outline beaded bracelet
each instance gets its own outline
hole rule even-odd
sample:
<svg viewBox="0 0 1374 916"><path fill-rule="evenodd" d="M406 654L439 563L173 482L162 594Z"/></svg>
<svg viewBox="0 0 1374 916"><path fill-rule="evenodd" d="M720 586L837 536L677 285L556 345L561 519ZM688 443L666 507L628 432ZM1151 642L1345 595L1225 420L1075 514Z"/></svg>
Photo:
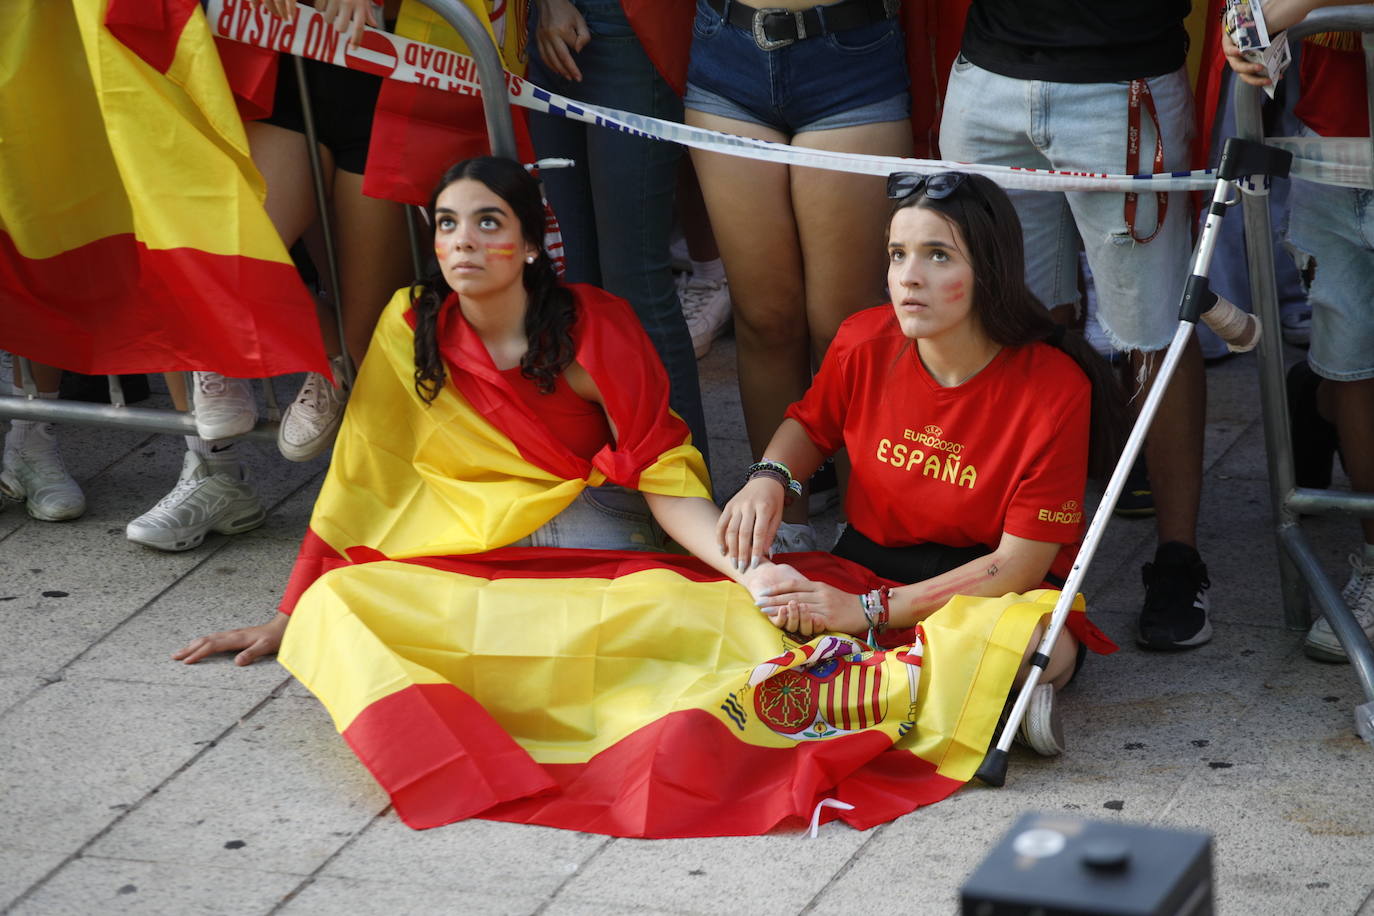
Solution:
<svg viewBox="0 0 1374 916"><path fill-rule="evenodd" d="M802 484L793 478L789 468L784 464L780 462L764 459L749 466L746 473L746 482L757 476L766 476L780 481L792 497L799 496L802 489Z"/></svg>
<svg viewBox="0 0 1374 916"><path fill-rule="evenodd" d="M883 588L873 590L867 593L862 593L858 596L864 616L869 628L869 643L876 646L877 635L883 632L888 628L890 619L890 589Z"/></svg>

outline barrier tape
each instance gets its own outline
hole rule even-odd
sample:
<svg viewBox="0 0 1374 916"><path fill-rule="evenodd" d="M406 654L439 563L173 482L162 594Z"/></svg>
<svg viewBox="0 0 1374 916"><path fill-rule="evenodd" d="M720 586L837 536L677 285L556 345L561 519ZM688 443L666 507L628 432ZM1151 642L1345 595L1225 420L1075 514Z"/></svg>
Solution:
<svg viewBox="0 0 1374 916"><path fill-rule="evenodd" d="M788 165L883 176L899 171L930 172L957 170L984 175L1005 188L1064 191L1211 191L1216 181L1213 169L1136 175L1051 170L833 152L758 140L574 101L504 71L509 104L651 139L667 141L703 150ZM294 19L280 20L250 0L203 0L213 33L224 38L409 83L416 83L466 96L481 96L475 61L466 55L368 27L358 48L351 48L318 11L297 3ZM1282 137L1304 156L1293 163L1293 176L1329 184L1372 188L1369 142ZM1283 146L1278 140L1265 139L1267 144Z"/></svg>

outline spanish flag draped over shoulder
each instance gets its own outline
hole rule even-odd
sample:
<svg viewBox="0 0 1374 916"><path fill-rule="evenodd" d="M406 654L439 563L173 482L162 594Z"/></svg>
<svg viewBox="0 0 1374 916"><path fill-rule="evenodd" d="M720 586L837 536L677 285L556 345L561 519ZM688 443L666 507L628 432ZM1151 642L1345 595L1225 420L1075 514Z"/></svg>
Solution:
<svg viewBox="0 0 1374 916"><path fill-rule="evenodd" d="M681 421L667 412L667 381L628 305L590 287L577 287L577 360L597 382L618 440L588 461L566 452L506 384L452 303L442 314L438 337L452 380L428 408L413 392L413 346L407 292L400 292L383 315L358 379L284 609L293 612L278 659L323 701L341 734L388 793L404 822L419 829L476 817L635 837L744 835L803 825L821 800L835 797L854 808L822 815L867 828L944 798L972 776L988 747L1032 629L1058 597L1052 590L992 599L958 598L883 651L832 633L801 644L789 640L758 611L747 591L693 558L661 553L500 546L534 531L588 485L610 481L656 493L707 496L704 469ZM827 554L798 554L790 558L805 574L856 593L879 584L870 572Z"/></svg>
<svg viewBox="0 0 1374 916"><path fill-rule="evenodd" d="M48 364L95 374L208 368L235 376L258 377L311 369L323 371L326 363L312 301L263 207L265 188L249 156L247 142L202 13L196 3L114 0L110 14L133 10L134 21L121 21L147 58L136 53L105 26L106 0L12 0L0 5L0 258L0 347Z"/></svg>

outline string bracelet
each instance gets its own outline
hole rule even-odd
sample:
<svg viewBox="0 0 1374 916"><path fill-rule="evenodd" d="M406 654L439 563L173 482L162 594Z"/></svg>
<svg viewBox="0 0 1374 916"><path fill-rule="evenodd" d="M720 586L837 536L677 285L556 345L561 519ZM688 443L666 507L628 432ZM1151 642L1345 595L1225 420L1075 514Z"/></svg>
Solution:
<svg viewBox="0 0 1374 916"><path fill-rule="evenodd" d="M890 597L891 589L885 588L879 588L858 595L862 611L869 628L869 644L876 646L877 635L883 632L888 628L890 620Z"/></svg>

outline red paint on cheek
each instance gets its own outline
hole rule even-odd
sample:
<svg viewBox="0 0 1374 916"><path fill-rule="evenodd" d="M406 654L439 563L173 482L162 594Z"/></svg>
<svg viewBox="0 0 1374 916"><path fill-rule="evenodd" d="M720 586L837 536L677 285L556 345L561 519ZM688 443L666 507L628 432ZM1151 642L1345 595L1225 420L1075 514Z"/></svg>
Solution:
<svg viewBox="0 0 1374 916"><path fill-rule="evenodd" d="M967 293L966 284L964 280L953 280L941 285L940 290L949 301L958 301L964 299Z"/></svg>
<svg viewBox="0 0 1374 916"><path fill-rule="evenodd" d="M499 244L491 244L489 243L484 245L485 250L488 257L495 260L510 260L514 258L515 254L515 246L513 243Z"/></svg>

